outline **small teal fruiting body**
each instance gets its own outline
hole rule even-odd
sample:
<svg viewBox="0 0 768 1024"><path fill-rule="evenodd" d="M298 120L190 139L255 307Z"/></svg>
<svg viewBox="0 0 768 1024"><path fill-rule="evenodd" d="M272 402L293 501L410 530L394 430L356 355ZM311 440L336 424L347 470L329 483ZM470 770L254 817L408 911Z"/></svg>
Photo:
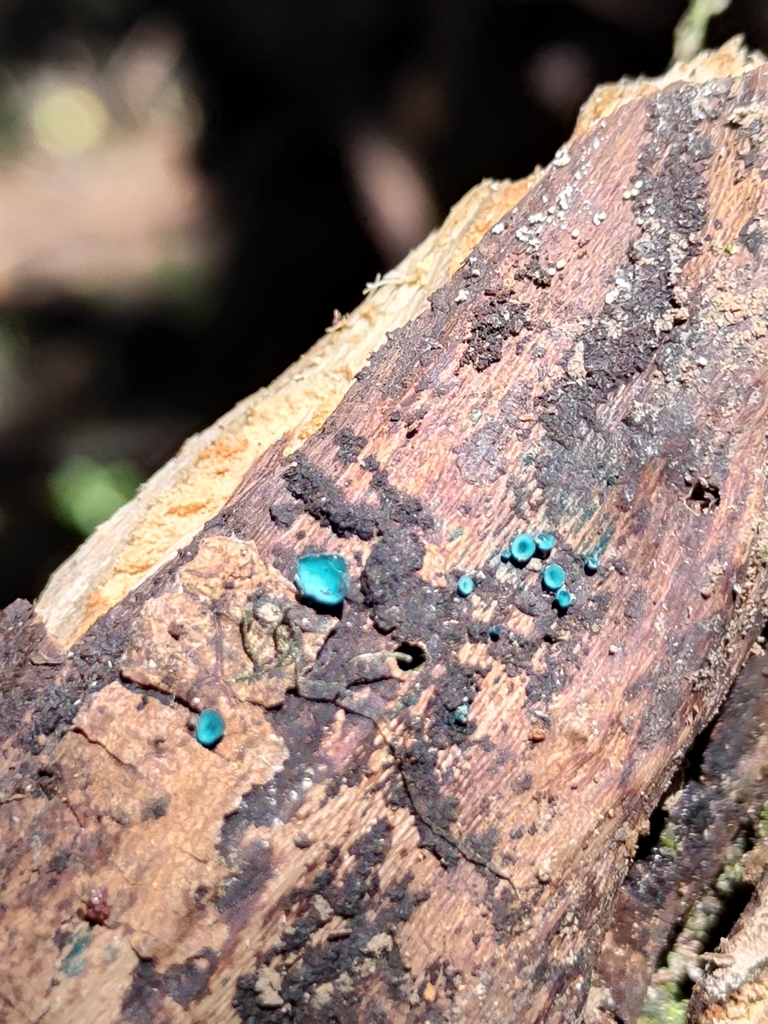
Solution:
<svg viewBox="0 0 768 1024"><path fill-rule="evenodd" d="M475 587L473 579L468 575L465 574L460 576L457 582L457 592L460 597L465 598L469 596L474 591Z"/></svg>
<svg viewBox="0 0 768 1024"><path fill-rule="evenodd" d="M556 591L554 600L557 608L561 611L565 611L573 603L574 596L567 588L563 586Z"/></svg>
<svg viewBox="0 0 768 1024"><path fill-rule="evenodd" d="M300 596L318 605L325 607L338 607L347 595L349 584L349 577L346 560L338 554L308 554L300 557L297 562L297 571L295 583Z"/></svg>
<svg viewBox="0 0 768 1024"><path fill-rule="evenodd" d="M510 547L506 547L501 550L500 555L500 560L503 562L509 562L512 558L512 552Z"/></svg>
<svg viewBox="0 0 768 1024"><path fill-rule="evenodd" d="M492 625L489 629L488 635L490 640L495 641L499 640L501 635L501 625Z"/></svg>
<svg viewBox="0 0 768 1024"><path fill-rule="evenodd" d="M552 563L545 568L542 574L542 582L545 589L551 592L556 592L565 584L565 573L561 566L556 563Z"/></svg>
<svg viewBox="0 0 768 1024"><path fill-rule="evenodd" d="M591 554L585 558L584 565L584 570L587 575L593 575L599 570L599 560L595 555Z"/></svg>
<svg viewBox="0 0 768 1024"><path fill-rule="evenodd" d="M555 544L555 537L551 534L540 533L534 538L537 552L540 556L545 557L551 553Z"/></svg>
<svg viewBox="0 0 768 1024"><path fill-rule="evenodd" d="M205 709L200 713L196 728L195 737L200 744L207 748L212 748L220 741L223 736L225 728L224 719L216 710L210 709Z"/></svg>
<svg viewBox="0 0 768 1024"><path fill-rule="evenodd" d="M467 724L469 717L469 704L465 701L456 708L451 717L451 724L463 726Z"/></svg>
<svg viewBox="0 0 768 1024"><path fill-rule="evenodd" d="M512 541L511 548L511 559L517 566L521 567L527 564L534 555L536 551L536 543L533 537L527 534L520 534Z"/></svg>

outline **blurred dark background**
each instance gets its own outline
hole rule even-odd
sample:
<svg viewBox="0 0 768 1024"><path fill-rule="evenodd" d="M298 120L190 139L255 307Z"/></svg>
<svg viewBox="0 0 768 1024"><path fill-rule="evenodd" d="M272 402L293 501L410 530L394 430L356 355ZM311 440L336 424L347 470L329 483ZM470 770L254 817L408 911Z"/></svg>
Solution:
<svg viewBox="0 0 768 1024"><path fill-rule="evenodd" d="M355 308L365 284L402 258L473 184L488 176L517 178L546 162L570 133L579 107L597 83L664 71L670 60L673 29L686 3L658 0L178 0L164 4L131 0L8 0L0 12L0 606L19 596L34 598L58 563L190 434L279 373L322 334L334 312ZM709 27L710 46L742 31L751 47L768 48L768 7L763 0L736 0Z"/></svg>

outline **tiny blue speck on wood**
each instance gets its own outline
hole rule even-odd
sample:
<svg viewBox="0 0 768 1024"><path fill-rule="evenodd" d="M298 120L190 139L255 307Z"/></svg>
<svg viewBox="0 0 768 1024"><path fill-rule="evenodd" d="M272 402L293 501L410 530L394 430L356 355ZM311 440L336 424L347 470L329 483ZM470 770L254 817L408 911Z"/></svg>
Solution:
<svg viewBox="0 0 768 1024"><path fill-rule="evenodd" d="M536 543L533 537L524 533L519 535L512 541L511 548L511 559L517 566L521 567L527 564L533 557L536 551Z"/></svg>
<svg viewBox="0 0 768 1024"><path fill-rule="evenodd" d="M594 555L589 555L585 558L584 565L584 570L587 575L593 575L599 570L599 559Z"/></svg>
<svg viewBox="0 0 768 1024"><path fill-rule="evenodd" d="M565 584L565 573L561 566L556 563L552 563L545 568L542 574L542 581L545 589L552 592L558 591Z"/></svg>
<svg viewBox="0 0 768 1024"><path fill-rule="evenodd" d="M223 718L215 709L205 709L200 713L196 728L195 737L200 744L207 748L211 748L219 742L223 736L225 727Z"/></svg>
<svg viewBox="0 0 768 1024"><path fill-rule="evenodd" d="M472 579L469 575L463 574L465 575L460 576L457 582L457 592L459 596L464 598L469 596L474 591L475 587L474 581Z"/></svg>
<svg viewBox="0 0 768 1024"><path fill-rule="evenodd" d="M465 701L457 707L451 716L451 724L462 726L466 725L469 719L469 715L470 711L469 704Z"/></svg>
<svg viewBox="0 0 768 1024"><path fill-rule="evenodd" d="M556 592L554 600L558 610L564 611L573 603L573 595L567 588L563 586Z"/></svg>
<svg viewBox="0 0 768 1024"><path fill-rule="evenodd" d="M345 559L338 554L307 554L298 559L295 583L300 596L323 607L335 607L341 604L347 594L349 585L349 576Z"/></svg>

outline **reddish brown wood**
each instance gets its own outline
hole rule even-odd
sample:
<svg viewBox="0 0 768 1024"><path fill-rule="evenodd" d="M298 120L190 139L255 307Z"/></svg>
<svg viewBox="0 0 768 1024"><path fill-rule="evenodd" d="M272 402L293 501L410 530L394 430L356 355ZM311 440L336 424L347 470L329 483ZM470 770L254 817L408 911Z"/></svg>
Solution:
<svg viewBox="0 0 768 1024"><path fill-rule="evenodd" d="M640 832L687 746L715 711L765 616L766 297L764 148L768 73L760 69L738 79L678 86L626 105L571 144L513 211L497 225L423 315L390 337L322 428L286 462L277 444L256 462L240 491L180 556L94 625L63 661L24 606L12 606L1 620L7 660L2 723L4 912L0 987L7 1021L204 1021L571 1022L579 1020L613 904ZM341 552L352 566L352 587L340 620L299 605L292 584L296 555L313 548ZM561 618L543 593L537 571L501 564L498 553L521 529L552 531L576 601ZM196 745L188 730L189 709L216 705L227 719L227 736L213 753ZM468 601L454 596L458 573L473 573L478 588ZM424 664L406 672L393 656L422 650ZM582 558L597 549L600 572L586 577ZM258 652L258 679L243 640Z"/></svg>

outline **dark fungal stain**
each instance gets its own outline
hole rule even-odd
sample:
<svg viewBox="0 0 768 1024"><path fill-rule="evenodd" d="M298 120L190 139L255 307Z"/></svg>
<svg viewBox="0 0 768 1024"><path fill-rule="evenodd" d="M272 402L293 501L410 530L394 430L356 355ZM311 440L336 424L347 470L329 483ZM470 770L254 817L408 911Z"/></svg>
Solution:
<svg viewBox="0 0 768 1024"><path fill-rule="evenodd" d="M279 526L286 528L290 527L296 519L303 511L303 506L298 502L281 502L272 504L269 510L271 519Z"/></svg>
<svg viewBox="0 0 768 1024"><path fill-rule="evenodd" d="M528 279L536 286L542 288L549 288L552 282L552 276L541 266L540 257L536 254L531 254L521 270L515 273L515 279L520 280Z"/></svg>
<svg viewBox="0 0 768 1024"><path fill-rule="evenodd" d="M133 972L131 984L124 997L121 1008L123 1019L129 1024L155 1024L157 1011L162 997L161 990L161 977L155 969L152 961L144 959L139 961Z"/></svg>
<svg viewBox="0 0 768 1024"><path fill-rule="evenodd" d="M39 736L56 741L68 730L83 702L116 678L120 658L127 647L138 611L147 598L161 591L183 562L197 549L191 546L180 551L175 558L95 622L72 647L64 659L32 657L38 652L61 652L29 603L19 599L0 612L0 686L3 692L5 714L0 718L0 743L13 735L20 746L34 755L40 753ZM170 704L174 698L157 692L156 698ZM143 694L142 688L123 681L127 689ZM18 728L14 723L27 721L29 725Z"/></svg>
<svg viewBox="0 0 768 1024"><path fill-rule="evenodd" d="M475 315L475 323L465 343L465 349L460 360L460 366L470 364L480 373L500 360L502 356L504 343L510 338L519 335L529 324L526 314L529 304L516 301L501 295L488 297L485 304Z"/></svg>
<svg viewBox="0 0 768 1024"><path fill-rule="evenodd" d="M353 865L339 876L339 851L329 851L325 867L308 887L286 894L280 908L292 916L293 923L256 963L253 973L239 977L233 1006L243 1021L273 1024L286 1020L300 1024L315 1024L319 1020L358 1023L360 994L366 989L366 972L360 969L366 960L385 984L393 1002L406 1001L402 986L408 979L394 936L398 925L409 919L417 905L429 896L411 891L413 876L407 875L382 892L378 873L391 843L391 824L378 819L350 848ZM259 971L266 966L276 972L279 983L271 1001L280 1005L267 1005L258 990ZM334 912L344 917L346 927L322 942L312 941L315 934ZM325 986L321 1005L316 1004L313 998L319 985ZM374 1008L366 1019L377 1020L379 1013ZM374 897L376 897L377 914L369 915Z"/></svg>
<svg viewBox="0 0 768 1024"><path fill-rule="evenodd" d="M359 597L354 587L348 598L345 618L329 638L306 682L345 678L345 669L359 653L359 638L365 622L357 622L360 613L370 617L377 631L395 644L419 641L428 662L445 666L444 675L433 678L426 673L414 680L412 698L427 685L433 686L424 720L429 722L428 734L423 732L423 722L412 720L404 703L399 707L410 740L401 748L390 745L390 753L398 766L388 782L391 802L412 808L422 842L449 868L464 854L481 868L493 859L475 847L475 837L465 837L462 848L451 836L450 829L455 817L456 800L444 791L456 785L449 773L441 777L437 771L437 751L470 742L475 725L455 714L461 706L470 707L477 691L478 673L459 664L455 651L468 636L472 611L457 606L452 588L433 587L420 577L425 549L421 534L433 528L433 519L420 500L395 490L385 473L378 471L370 482L379 499L376 504L359 503L366 531L372 529L376 537L360 574ZM344 529L361 536L355 513L358 506L343 502ZM309 487L307 511L325 517L334 500L324 503L320 512L315 505L315 487ZM345 686L353 686L357 680L346 677ZM307 479L307 462L303 463L302 479ZM363 764L349 766L353 772L361 770ZM343 706L354 715L354 710L347 702ZM313 705L323 697L310 696ZM359 711L366 718L372 712Z"/></svg>
<svg viewBox="0 0 768 1024"><path fill-rule="evenodd" d="M132 983L125 996L121 1007L124 1021L128 1024L156 1024L162 1009L162 1002L168 996L185 1009L189 1009L190 1005L201 998L208 992L209 980L218 962L218 955L207 946L182 964L172 964L162 975L156 970L151 960L140 960L133 972Z"/></svg>
<svg viewBox="0 0 768 1024"><path fill-rule="evenodd" d="M659 454L657 437L670 436L670 415L677 417L672 437L686 434L679 420L686 415L686 399L676 402L674 410L634 411L618 424L604 425L600 411L619 387L637 379L655 360L667 376L679 374L682 357L695 346L697 325L684 321L677 284L681 269L702 250L696 239L707 225L708 197L705 175L714 152L711 141L702 134L701 118L694 108L698 90L681 85L647 101L646 128L649 138L639 157L633 181L641 183L632 209L642 224L627 253L627 262L613 275L614 298L575 341L583 346L584 379L565 378L535 403L547 436L535 463L537 478L553 518L567 516L574 506L600 505L608 496L608 481L625 475L628 466L642 464ZM719 116L723 109L723 98L714 93L707 117ZM691 421L687 433L694 438L697 429ZM658 332L657 324L665 323L668 329Z"/></svg>
<svg viewBox="0 0 768 1024"><path fill-rule="evenodd" d="M638 620L642 618L644 613L647 597L645 590L639 587L631 592L625 603L624 610L624 615L629 619L634 620Z"/></svg>
<svg viewBox="0 0 768 1024"><path fill-rule="evenodd" d="M329 767L316 756L326 728L332 723L338 709L331 703L309 702L289 693L281 708L265 712L266 717L274 731L282 737L288 748L289 755L281 771L266 785L255 787L244 796L237 810L225 818L221 830L218 850L228 863L238 848L240 837L249 825L271 825L275 818L288 821L296 806L289 795L296 790L301 791L302 779L307 775L307 765L311 763L313 770L313 782L321 782L328 777ZM220 910L232 905L233 899L226 898L221 905Z"/></svg>
<svg viewBox="0 0 768 1024"><path fill-rule="evenodd" d="M3 694L3 714L0 718L0 745L17 733L20 723L31 720L31 725L18 731L20 744L33 754L40 752L37 737L41 735L49 736L65 723L70 722L76 712L74 702L81 694L79 673L67 671L68 665L62 666L58 659L40 658L38 653L48 651L55 652L59 649L48 635L44 625L28 601L16 600L0 613L0 688Z"/></svg>
<svg viewBox="0 0 768 1024"><path fill-rule="evenodd" d="M348 465L356 462L360 454L364 449L367 443L367 439L360 435L356 435L349 427L345 427L336 433L333 439L334 443L337 447L335 458L343 464Z"/></svg>
<svg viewBox="0 0 768 1024"><path fill-rule="evenodd" d="M70 861L72 853L69 849L61 849L48 861L48 869L55 874L59 874L63 873Z"/></svg>
<svg viewBox="0 0 768 1024"><path fill-rule="evenodd" d="M379 889L378 867L382 864L391 845L391 823L386 820L381 820L374 823L370 830L350 846L350 854L354 859L354 864L342 877L338 884L327 887L323 894L337 915L347 918L353 917L360 913Z"/></svg>
<svg viewBox="0 0 768 1024"><path fill-rule="evenodd" d="M302 503L305 510L322 525L329 527L340 537L355 535L364 540L373 539L376 509L356 506L347 500L329 475L313 464L301 453L297 453L283 475L287 487L292 496Z"/></svg>
<svg viewBox="0 0 768 1024"><path fill-rule="evenodd" d="M237 872L223 883L221 894L216 897L215 904L220 913L224 914L234 908L241 909L244 901L261 891L268 880L274 873L271 848L264 840L258 840L241 851L236 863Z"/></svg>
<svg viewBox="0 0 768 1024"><path fill-rule="evenodd" d="M540 899L541 889L530 893L525 902L519 901L509 889L505 888L495 894L492 890L492 883L490 879L486 883L488 887L487 901L491 909L491 921L499 942L506 943L513 936L523 934L527 928L529 915Z"/></svg>
<svg viewBox="0 0 768 1024"><path fill-rule="evenodd" d="M153 801L142 808L140 814L140 820L144 822L152 820L158 820L165 816L171 799L169 794Z"/></svg>
<svg viewBox="0 0 768 1024"><path fill-rule="evenodd" d="M216 967L218 960L217 954L211 949L207 947L183 963L171 965L162 976L164 989L177 1004L187 1009L191 1003L200 999L208 991L209 979Z"/></svg>
<svg viewBox="0 0 768 1024"><path fill-rule="evenodd" d="M444 795L442 788L442 782L436 772L437 756L424 741L420 735L399 754L400 777L395 777L389 789L389 804L394 807L410 807L414 813L421 846L431 852L447 867L452 867L459 861L460 853L456 846L446 839L444 834L450 835L450 827L456 818L457 799Z"/></svg>
<svg viewBox="0 0 768 1024"><path fill-rule="evenodd" d="M751 217L743 226L739 232L738 237L739 241L747 250L753 256L758 257L765 242L765 234L761 222L758 218Z"/></svg>
<svg viewBox="0 0 768 1024"><path fill-rule="evenodd" d="M388 342L371 355L368 366L370 372L385 370L380 372L376 387L382 391L384 398L390 400L400 408L404 408L403 403L414 402L418 396L410 394L411 387L426 374L429 381L441 379L441 367L452 359L453 340L441 334L439 347L435 347L434 335L431 329L433 318L427 311L405 326L389 333ZM455 284L450 282L430 297L431 307L436 308L435 304L451 306L455 292ZM446 302L441 302L441 296L448 296ZM448 317L438 316L439 320L444 322ZM358 381L363 379L358 374Z"/></svg>

